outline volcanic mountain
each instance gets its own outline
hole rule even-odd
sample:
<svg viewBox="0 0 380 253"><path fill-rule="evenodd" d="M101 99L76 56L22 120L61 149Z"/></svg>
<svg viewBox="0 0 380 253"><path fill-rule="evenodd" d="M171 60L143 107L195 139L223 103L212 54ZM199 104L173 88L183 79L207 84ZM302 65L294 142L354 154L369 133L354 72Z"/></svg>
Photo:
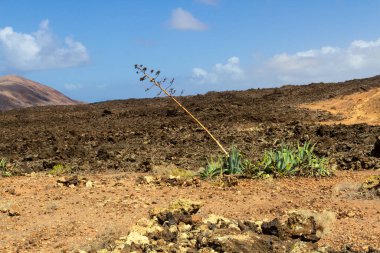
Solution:
<svg viewBox="0 0 380 253"><path fill-rule="evenodd" d="M70 105L81 104L81 102L73 100L67 97L61 93L54 89L47 86L24 78L19 76L10 75L6 76L0 77L0 111L8 110L18 108L30 107L35 106L58 105Z"/></svg>

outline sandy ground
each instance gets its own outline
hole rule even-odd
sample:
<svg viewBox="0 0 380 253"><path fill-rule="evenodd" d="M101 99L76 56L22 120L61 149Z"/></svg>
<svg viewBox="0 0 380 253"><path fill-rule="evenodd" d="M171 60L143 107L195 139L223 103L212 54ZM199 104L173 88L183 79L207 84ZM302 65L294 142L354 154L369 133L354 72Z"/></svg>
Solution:
<svg viewBox="0 0 380 253"><path fill-rule="evenodd" d="M339 123L346 124L353 124L366 123L372 125L380 125L380 89L378 88L376 89L372 89L368 91L356 93L350 95L337 97L332 99L319 101L314 103L305 104L301 105L301 108L306 108L314 110L322 110L330 112L333 114L342 116L342 120L336 121L328 121L324 123L333 124Z"/></svg>
<svg viewBox="0 0 380 253"><path fill-rule="evenodd" d="M370 246L380 248L380 199L359 198L354 194L359 182L370 175L379 174L379 171L344 172L340 171L334 177L321 179L302 178L266 180L241 180L238 186L230 188L222 188L202 180L201 186L178 187L147 185L136 185L136 179L140 174L122 173L106 173L83 176L94 185L90 188L83 185L72 187L61 186L57 183L58 177L41 174L35 174L20 177L0 178L0 229L1 233L0 252L70 252L81 249L87 250L102 248L114 239L126 235L129 229L139 218L146 217L150 209L157 206L166 207L170 201L176 198L184 198L200 201L204 204L200 211L200 215L205 216L212 213L230 218L263 220L273 218L291 210L301 209L319 211L327 210L335 213L337 219L330 225L332 231L323 237L319 244L338 248L345 244L351 244L358 248Z"/></svg>

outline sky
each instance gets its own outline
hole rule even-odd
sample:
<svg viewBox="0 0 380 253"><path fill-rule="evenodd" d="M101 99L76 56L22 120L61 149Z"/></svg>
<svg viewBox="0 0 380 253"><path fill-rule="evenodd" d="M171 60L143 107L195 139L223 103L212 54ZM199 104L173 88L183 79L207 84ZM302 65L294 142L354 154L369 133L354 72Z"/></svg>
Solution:
<svg viewBox="0 0 380 253"><path fill-rule="evenodd" d="M68 0L62 1L40 0L0 0L0 75L15 74L51 86L72 98L88 102L157 96L158 91L153 89L145 93L147 85L139 82L139 77L134 70L134 65L138 63L162 72L161 77L175 78L174 88L185 95L201 94L209 91L238 90L253 88L275 87L290 84L305 84L315 82L337 82L357 78L369 77L380 74L380 1L370 0L175 0Z"/></svg>

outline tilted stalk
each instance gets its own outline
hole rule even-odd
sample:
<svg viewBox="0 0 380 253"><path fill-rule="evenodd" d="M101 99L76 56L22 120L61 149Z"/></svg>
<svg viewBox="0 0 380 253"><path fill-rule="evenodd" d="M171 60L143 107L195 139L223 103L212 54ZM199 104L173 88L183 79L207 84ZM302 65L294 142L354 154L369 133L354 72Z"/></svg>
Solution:
<svg viewBox="0 0 380 253"><path fill-rule="evenodd" d="M221 144L205 126L189 111L171 94L164 88L162 87L160 83L156 81L156 79L152 77L143 71L142 70L143 76L144 74L143 79L148 78L150 82L154 84L156 86L169 97L181 108L201 127L211 138L218 146L224 153L228 158L229 154L226 150Z"/></svg>

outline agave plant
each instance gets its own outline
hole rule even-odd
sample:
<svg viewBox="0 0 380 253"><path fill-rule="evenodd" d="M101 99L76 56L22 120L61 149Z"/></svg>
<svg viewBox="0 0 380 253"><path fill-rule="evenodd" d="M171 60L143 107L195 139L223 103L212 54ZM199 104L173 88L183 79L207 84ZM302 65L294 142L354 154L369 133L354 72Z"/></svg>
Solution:
<svg viewBox="0 0 380 253"><path fill-rule="evenodd" d="M293 150L283 145L282 144L281 149L275 151L269 150L271 151L265 151L263 157L262 161L260 164L262 169L265 173L280 176L285 176L295 174L297 166L296 165L295 156Z"/></svg>
<svg viewBox="0 0 380 253"><path fill-rule="evenodd" d="M233 146L230 152L228 157L225 158L223 166L224 170L223 173L233 175L242 174L244 170L244 164L243 166L242 156L239 151L235 146Z"/></svg>
<svg viewBox="0 0 380 253"><path fill-rule="evenodd" d="M321 158L314 157L309 160L309 164L308 165L309 169L306 171L305 176L330 176L332 172L328 166L328 161L325 157Z"/></svg>
<svg viewBox="0 0 380 253"><path fill-rule="evenodd" d="M299 175L302 176L329 176L332 172L328 165L328 160L325 158L318 158L314 152L315 143L313 146L310 142L306 142L302 145L298 144L296 148L282 144L280 148L276 150L265 151L261 160L255 168L247 170L246 174L255 176L262 175L266 175L270 174L276 176L282 177Z"/></svg>
<svg viewBox="0 0 380 253"><path fill-rule="evenodd" d="M297 144L297 152L298 150L297 159L298 163L300 164L309 163L306 161L308 161L312 158L314 154L314 150L315 144L313 145L310 144L310 142L305 142L303 146L302 146L299 144Z"/></svg>
<svg viewBox="0 0 380 253"><path fill-rule="evenodd" d="M8 177L12 176L12 173L9 171L8 171L6 167L7 167L7 163L6 159L1 159L0 162L0 175L5 176L3 177Z"/></svg>
<svg viewBox="0 0 380 253"><path fill-rule="evenodd" d="M227 156L220 157L216 159L213 158L207 159L207 164L205 168L201 173L201 177L206 178L212 178L218 176L218 175L223 176L224 174L229 175L241 175L245 171L246 165L250 164L248 160L243 160L242 154L240 152L234 145Z"/></svg>
<svg viewBox="0 0 380 253"><path fill-rule="evenodd" d="M220 174L223 173L223 167L222 169L223 162L221 158L220 157L216 159L213 158L207 159L207 163L205 168L200 174L201 177L206 179L210 179L215 177Z"/></svg>
<svg viewBox="0 0 380 253"><path fill-rule="evenodd" d="M259 162L259 166L263 172L264 171L266 173L271 174L273 170L273 166L275 158L274 152L270 150L266 150L263 155L261 162Z"/></svg>
<svg viewBox="0 0 380 253"><path fill-rule="evenodd" d="M6 168L7 160L6 162L6 158L5 160L4 158L0 160L0 170L2 170Z"/></svg>
<svg viewBox="0 0 380 253"><path fill-rule="evenodd" d="M313 146L310 142L306 142L302 145L298 144L297 147L282 144L280 148L276 150L266 150L263 155L262 159L258 162L254 163L248 160L244 159L238 149L234 146L231 150L228 157L221 157L216 160L213 159L207 160L207 164L206 168L201 175L205 178L211 178L216 176L225 174L232 175L244 175L248 177L263 178L270 176L270 175L279 177L298 176L328 176L332 174L332 171L326 158L319 158L314 152L315 143Z"/></svg>
<svg viewBox="0 0 380 253"><path fill-rule="evenodd" d="M261 165L259 164L261 163L255 163L249 160L245 159L243 162L243 168L244 166L243 175L249 178L266 178L271 177L271 171L269 170L263 170ZM269 159L267 159L267 161L272 158L268 154Z"/></svg>

